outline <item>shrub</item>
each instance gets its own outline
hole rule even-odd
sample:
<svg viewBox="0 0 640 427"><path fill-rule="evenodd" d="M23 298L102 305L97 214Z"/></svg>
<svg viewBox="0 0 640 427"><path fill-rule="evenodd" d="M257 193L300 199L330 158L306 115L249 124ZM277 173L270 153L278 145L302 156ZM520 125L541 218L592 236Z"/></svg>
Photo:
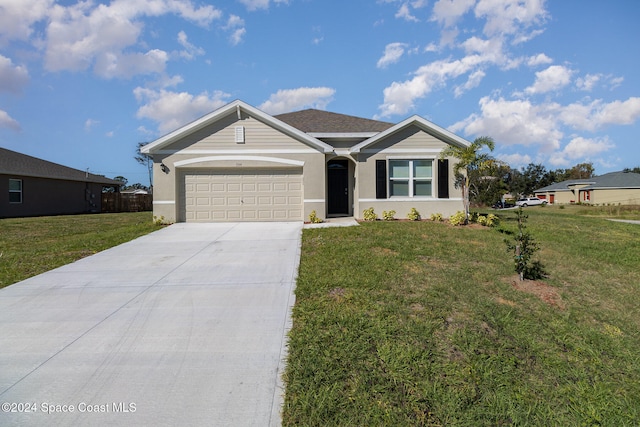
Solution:
<svg viewBox="0 0 640 427"><path fill-rule="evenodd" d="M411 209L407 216L408 219L413 221L417 221L421 219L421 215L420 214L415 208L411 208Z"/></svg>
<svg viewBox="0 0 640 427"><path fill-rule="evenodd" d="M524 213L522 207L517 210L518 231L514 238L514 243L505 240L508 250L513 252L515 270L519 275L520 281L525 278L534 280L543 278L546 274L542 265L539 261L532 259L533 255L541 248L526 229L526 220L528 217Z"/></svg>
<svg viewBox="0 0 640 427"><path fill-rule="evenodd" d="M383 220L388 221L396 220L395 219L396 210L391 210L389 211L383 211L382 216Z"/></svg>
<svg viewBox="0 0 640 427"><path fill-rule="evenodd" d="M164 216L156 217L158 216L153 216L153 221L155 224L155 225L159 226L167 224Z"/></svg>
<svg viewBox="0 0 640 427"><path fill-rule="evenodd" d="M314 210L310 212L309 219L310 223L322 223L323 221L322 219L318 217L315 210Z"/></svg>
<svg viewBox="0 0 640 427"><path fill-rule="evenodd" d="M449 219L450 224L455 225L453 226L464 225L465 223L465 216L466 216L464 211L459 211L452 215Z"/></svg>
<svg viewBox="0 0 640 427"><path fill-rule="evenodd" d="M488 214L490 215L478 215L477 220L476 222L482 226L493 227L497 226L499 222L499 218L498 216L493 214Z"/></svg>
<svg viewBox="0 0 640 427"><path fill-rule="evenodd" d="M376 221L378 218L377 214L374 212L374 208L372 207L369 208L363 211L363 217L365 221Z"/></svg>
<svg viewBox="0 0 640 427"><path fill-rule="evenodd" d="M435 222L442 222L443 220L443 215L440 213L433 213L432 215L431 213L430 219Z"/></svg>

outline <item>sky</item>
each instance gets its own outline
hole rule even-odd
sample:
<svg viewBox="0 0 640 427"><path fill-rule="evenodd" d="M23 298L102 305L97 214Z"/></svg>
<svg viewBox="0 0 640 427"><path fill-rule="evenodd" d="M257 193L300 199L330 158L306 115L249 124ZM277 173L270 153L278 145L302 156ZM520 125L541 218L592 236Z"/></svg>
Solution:
<svg viewBox="0 0 640 427"><path fill-rule="evenodd" d="M533 162L553 170L591 161L597 174L640 166L640 24L640 2L634 0L341 0L0 0L0 147L109 177L124 176L132 183L149 184L146 169L134 160L138 142L149 142L238 98L272 115L310 108L398 123L415 113L471 141L480 136L491 136L497 144L492 155L517 169Z"/></svg>

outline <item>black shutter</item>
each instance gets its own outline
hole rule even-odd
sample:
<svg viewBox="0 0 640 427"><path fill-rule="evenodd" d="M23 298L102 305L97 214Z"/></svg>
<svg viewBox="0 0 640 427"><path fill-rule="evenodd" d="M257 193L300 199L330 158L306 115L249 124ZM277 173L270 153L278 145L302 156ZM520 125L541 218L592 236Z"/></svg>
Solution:
<svg viewBox="0 0 640 427"><path fill-rule="evenodd" d="M449 198L449 174L448 159L438 159L438 198Z"/></svg>
<svg viewBox="0 0 640 427"><path fill-rule="evenodd" d="M376 160L376 199L387 199L387 189L386 164L386 160Z"/></svg>

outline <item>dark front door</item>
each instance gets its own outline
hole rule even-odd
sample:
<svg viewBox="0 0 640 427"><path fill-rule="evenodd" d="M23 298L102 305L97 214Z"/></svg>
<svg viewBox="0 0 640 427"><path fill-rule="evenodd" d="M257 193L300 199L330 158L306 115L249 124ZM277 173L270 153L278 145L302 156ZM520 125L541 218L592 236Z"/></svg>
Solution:
<svg viewBox="0 0 640 427"><path fill-rule="evenodd" d="M348 160L332 160L327 163L328 177L328 215L349 215Z"/></svg>

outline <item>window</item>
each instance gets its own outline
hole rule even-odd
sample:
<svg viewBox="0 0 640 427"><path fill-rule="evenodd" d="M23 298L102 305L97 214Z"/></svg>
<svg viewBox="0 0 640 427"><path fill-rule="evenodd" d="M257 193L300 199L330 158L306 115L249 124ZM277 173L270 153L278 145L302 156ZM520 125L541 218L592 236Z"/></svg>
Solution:
<svg viewBox="0 0 640 427"><path fill-rule="evenodd" d="M433 173L432 160L389 160L389 190L390 196L418 197L425 196L432 197L432 179Z"/></svg>
<svg viewBox="0 0 640 427"><path fill-rule="evenodd" d="M22 180L18 179L9 179L9 203L22 203Z"/></svg>

